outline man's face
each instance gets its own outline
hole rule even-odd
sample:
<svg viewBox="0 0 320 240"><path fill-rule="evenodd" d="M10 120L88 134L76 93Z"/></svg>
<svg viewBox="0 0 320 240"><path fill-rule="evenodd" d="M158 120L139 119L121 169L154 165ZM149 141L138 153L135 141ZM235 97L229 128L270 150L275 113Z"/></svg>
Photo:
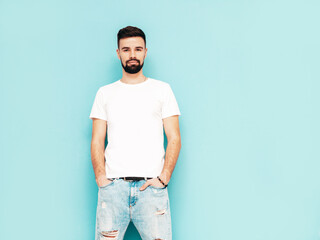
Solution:
<svg viewBox="0 0 320 240"><path fill-rule="evenodd" d="M147 54L147 48L145 48L145 43L142 37L130 37L128 38L120 39L119 44L119 49L117 49L117 54L119 59L120 59L123 69L128 73L133 74L137 73L142 69L144 62L144 60Z"/></svg>

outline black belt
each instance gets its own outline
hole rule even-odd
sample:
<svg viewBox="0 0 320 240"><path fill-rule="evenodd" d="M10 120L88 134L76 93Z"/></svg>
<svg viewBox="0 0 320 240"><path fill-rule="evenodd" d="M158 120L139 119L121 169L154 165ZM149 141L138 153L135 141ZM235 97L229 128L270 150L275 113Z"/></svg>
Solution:
<svg viewBox="0 0 320 240"><path fill-rule="evenodd" d="M145 180L152 179L152 177L121 177L117 178L112 178L115 179L124 179L125 181L129 180L136 181Z"/></svg>

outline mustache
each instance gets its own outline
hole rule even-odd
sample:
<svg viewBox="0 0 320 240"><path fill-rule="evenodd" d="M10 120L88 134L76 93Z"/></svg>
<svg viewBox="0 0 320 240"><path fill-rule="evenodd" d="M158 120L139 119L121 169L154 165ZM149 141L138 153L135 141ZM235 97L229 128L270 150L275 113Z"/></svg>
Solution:
<svg viewBox="0 0 320 240"><path fill-rule="evenodd" d="M130 59L132 60L128 60L126 63L127 65L130 61L134 61L140 64L140 61L135 59Z"/></svg>

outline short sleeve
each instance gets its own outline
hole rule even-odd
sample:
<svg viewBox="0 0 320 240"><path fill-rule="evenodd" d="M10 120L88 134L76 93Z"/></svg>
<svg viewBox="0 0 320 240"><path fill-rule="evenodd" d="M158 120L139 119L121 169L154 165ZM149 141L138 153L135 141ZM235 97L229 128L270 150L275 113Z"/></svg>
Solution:
<svg viewBox="0 0 320 240"><path fill-rule="evenodd" d="M107 114L104 101L103 96L101 89L99 89L96 95L91 111L89 118L91 119L96 118L101 119L107 121Z"/></svg>
<svg viewBox="0 0 320 240"><path fill-rule="evenodd" d="M164 96L162 108L162 119L170 116L177 115L181 115L178 105L178 104L175 97L170 85L168 83L167 86L166 85Z"/></svg>

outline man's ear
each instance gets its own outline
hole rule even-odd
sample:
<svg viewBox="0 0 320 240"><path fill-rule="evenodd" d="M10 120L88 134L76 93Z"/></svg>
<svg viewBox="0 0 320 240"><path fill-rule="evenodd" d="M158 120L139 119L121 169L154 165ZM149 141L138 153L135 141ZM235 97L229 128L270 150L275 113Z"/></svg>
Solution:
<svg viewBox="0 0 320 240"><path fill-rule="evenodd" d="M117 56L120 61L119 49L116 49Z"/></svg>
<svg viewBox="0 0 320 240"><path fill-rule="evenodd" d="M144 58L148 57L147 56L147 50L149 49L145 48L145 57Z"/></svg>

